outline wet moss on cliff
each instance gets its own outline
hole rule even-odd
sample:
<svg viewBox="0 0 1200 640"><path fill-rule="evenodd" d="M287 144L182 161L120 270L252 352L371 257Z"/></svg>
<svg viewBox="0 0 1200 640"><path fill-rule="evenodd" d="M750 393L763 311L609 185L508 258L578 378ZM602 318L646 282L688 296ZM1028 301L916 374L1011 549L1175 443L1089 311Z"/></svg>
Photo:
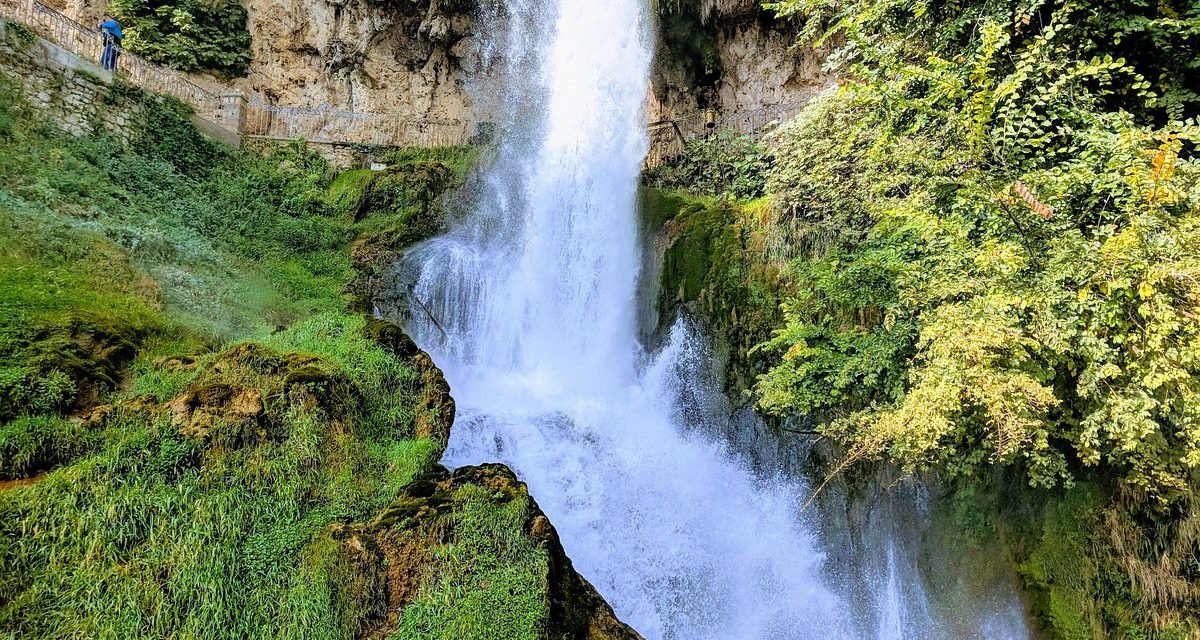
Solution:
<svg viewBox="0 0 1200 640"><path fill-rule="evenodd" d="M401 148L392 152L392 164L380 171L360 170L345 172L330 185L326 200L334 210L354 221L357 237L351 250L357 276L348 288L353 297L352 307L365 312L371 310L381 274L396 261L402 248L444 232L447 224L446 196L462 187L477 153L472 147L459 146L434 148Z"/></svg>
<svg viewBox="0 0 1200 640"><path fill-rule="evenodd" d="M757 374L765 369L751 348L768 337L782 317L778 307L782 283L777 269L755 257L762 255L764 239L758 221L764 203L721 200L644 187L640 193L640 212L649 229L657 230L664 248L658 305L663 317L671 317L677 305L684 305L696 311L731 351L726 383L738 391L749 388Z"/></svg>
<svg viewBox="0 0 1200 640"><path fill-rule="evenodd" d="M619 621L591 586L574 572L554 529L521 482L503 465L485 465L448 471L439 466L413 480L395 502L372 521L334 528L331 535L373 584L382 585L385 604L369 635L402 639L455 639L459 638L633 640L640 636Z"/></svg>

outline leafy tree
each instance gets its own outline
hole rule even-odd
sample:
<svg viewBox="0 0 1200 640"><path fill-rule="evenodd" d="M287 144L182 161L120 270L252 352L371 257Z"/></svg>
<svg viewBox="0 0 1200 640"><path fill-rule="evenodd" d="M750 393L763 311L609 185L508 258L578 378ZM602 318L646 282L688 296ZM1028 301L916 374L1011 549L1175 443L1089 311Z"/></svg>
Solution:
<svg viewBox="0 0 1200 640"><path fill-rule="evenodd" d="M1040 492L1045 526L1026 531L1021 569L1031 587L1046 594L1045 620L1062 637L1193 637L1200 632L1200 595L1186 586L1198 581L1196 481L1200 465L1200 164L1197 160L1197 53L1200 49L1200 2L1142 2L943 0L786 0L773 7L799 21L802 37L839 45L830 63L846 72L841 89L819 99L779 132L768 180L775 234L788 240L792 297L783 305L785 325L757 350L774 355L775 365L757 384L760 406L773 413L804 412L820 419L822 431L844 445L848 461L889 460L909 471L934 468L955 484L987 483L997 467L1008 467L1035 488L1098 486L1113 502L1074 522L1089 544L1066 543L1058 492ZM1087 567L1077 589L1061 582L1077 572L1063 567Z"/></svg>
<svg viewBox="0 0 1200 640"><path fill-rule="evenodd" d="M162 63L186 71L212 71L234 77L244 76L252 59L250 34L247 28L247 12L237 0L219 0L212 2L197 0L112 0L111 10L124 26L125 35L124 46L151 61Z"/></svg>

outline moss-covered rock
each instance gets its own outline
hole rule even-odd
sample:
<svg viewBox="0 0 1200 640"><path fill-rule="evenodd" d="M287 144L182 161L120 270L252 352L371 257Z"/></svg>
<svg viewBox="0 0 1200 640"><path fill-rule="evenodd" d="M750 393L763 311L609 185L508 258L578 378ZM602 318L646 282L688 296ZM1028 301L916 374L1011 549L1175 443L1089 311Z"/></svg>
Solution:
<svg viewBox="0 0 1200 640"><path fill-rule="evenodd" d="M352 276L350 237L364 237L355 250L360 274L385 267L403 245L440 230L442 192L463 178L468 151L407 151L387 173L353 172L329 184L329 167L297 145L276 146L269 157L211 147L187 122L178 104L129 125L136 133L136 151L104 139L56 135L0 77L0 233L0 499L0 637L357 638L393 630L405 637L586 637L634 637L571 569L548 523L510 473L425 475L446 447L455 408L443 375L397 325L346 312L342 288Z"/></svg>
<svg viewBox="0 0 1200 640"><path fill-rule="evenodd" d="M20 420L0 428L0 475L11 476L49 470L38 482L0 491L0 629L19 637L189 635L212 637L354 637L364 614L349 605L366 576L351 572L322 534L332 523L367 520L394 501L411 478L437 460L442 445L414 435L421 395L419 376L405 362L371 341L361 318L332 313L317 316L271 336L200 356L160 358L138 371L133 387L150 393L123 396L75 421L57 419ZM90 596L93 606L81 611L68 598L46 597L100 584L105 588ZM239 586L204 598L178 597L205 591L216 583ZM69 530L51 523L76 522ZM153 630L139 621L155 618Z"/></svg>
<svg viewBox="0 0 1200 640"><path fill-rule="evenodd" d="M447 228L444 202L447 194L463 183L472 152L457 148L449 148L440 153L428 149L424 154L406 158L382 171L377 172L362 170L344 173L331 186L326 199L333 208L355 220L358 236L349 249L357 275L347 288L352 297L352 309L365 312L370 310L381 276L398 258L403 248L444 232Z"/></svg>
<svg viewBox="0 0 1200 640"><path fill-rule="evenodd" d="M76 317L49 326L30 327L5 345L11 350L1 359L9 361L9 366L0 366L0 421L31 411L80 410L97 403L102 393L118 386L123 368L136 354L138 342L146 335L147 327L113 318L111 323Z"/></svg>
<svg viewBox="0 0 1200 640"><path fill-rule="evenodd" d="M730 351L726 382L732 390L739 392L750 387L759 373L764 372L767 364L750 352L753 347L768 338L780 320L781 283L778 268L762 259L765 240L759 220L763 202L744 203L696 197L644 187L640 193L640 211L647 228L657 233L662 249L662 263L658 305L662 317L671 317L676 306L685 305L697 312L709 328Z"/></svg>
<svg viewBox="0 0 1200 640"><path fill-rule="evenodd" d="M418 347L399 325L385 320L372 318L367 321L366 330L375 342L390 353L403 360L416 372L420 382L418 398L414 408L414 437L432 439L444 447L448 444L456 412L456 404L450 392L450 387L441 370L433 363L432 358Z"/></svg>
<svg viewBox="0 0 1200 640"><path fill-rule="evenodd" d="M366 636L410 639L460 638L634 640L640 636L617 618L595 589L572 568L552 525L510 470L500 464L461 468L451 473L440 466L413 480L395 502L370 522L332 528L330 532L370 589L360 591L361 609L375 614Z"/></svg>
<svg viewBox="0 0 1200 640"><path fill-rule="evenodd" d="M369 169L357 169L343 172L336 177L329 187L325 195L325 204L336 214L356 220L364 218L367 198L371 185L375 178L376 172Z"/></svg>

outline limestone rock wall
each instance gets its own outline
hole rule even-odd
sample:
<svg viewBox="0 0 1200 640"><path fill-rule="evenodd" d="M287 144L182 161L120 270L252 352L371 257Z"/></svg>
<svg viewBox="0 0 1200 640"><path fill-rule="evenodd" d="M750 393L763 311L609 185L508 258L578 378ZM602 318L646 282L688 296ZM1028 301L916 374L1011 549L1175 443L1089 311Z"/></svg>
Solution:
<svg viewBox="0 0 1200 640"><path fill-rule="evenodd" d="M262 0L245 0L254 56L248 76L235 81L236 87L271 104L308 107L330 107L355 111L396 113L413 120L491 121L486 105L477 103L475 87L484 86L489 62L485 41L488 20L478 0ZM784 106L786 112L835 83L835 77L821 68L827 52L794 46L795 27L761 10L759 3L740 0L706 0L690 12L660 16L658 21L657 50L648 102L648 119L698 121L707 109L729 116ZM94 22L105 0L46 0L87 25Z"/></svg>
<svg viewBox="0 0 1200 640"><path fill-rule="evenodd" d="M280 105L323 106L366 112L397 112L419 119L468 119L473 102L465 86L465 75L475 70L480 62L479 46L472 34L477 26L468 6L434 0L399 0L387 3L368 0L246 0L254 57L248 77L237 82L240 88Z"/></svg>
<svg viewBox="0 0 1200 640"><path fill-rule="evenodd" d="M698 120L703 112L710 109L725 117L780 108L786 112L816 96L819 92L836 83L836 77L822 68L827 51L795 46L795 28L788 23L779 21L758 9L733 0L712 0L696 15L669 15L662 18L650 97L651 119Z"/></svg>
<svg viewBox="0 0 1200 640"><path fill-rule="evenodd" d="M123 99L120 93L111 90L111 75L96 65L42 39L35 37L21 26L13 26L0 19L0 72L19 82L29 103L45 115L56 125L71 134L80 135L104 129L122 139L127 133L127 123L139 114L142 106L135 100Z"/></svg>

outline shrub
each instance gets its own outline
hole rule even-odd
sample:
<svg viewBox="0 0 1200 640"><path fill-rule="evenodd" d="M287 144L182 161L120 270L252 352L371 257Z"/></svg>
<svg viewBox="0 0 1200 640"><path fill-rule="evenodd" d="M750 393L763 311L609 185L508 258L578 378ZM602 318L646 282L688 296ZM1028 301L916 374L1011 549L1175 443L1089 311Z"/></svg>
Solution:
<svg viewBox="0 0 1200 640"><path fill-rule="evenodd" d="M1194 400L1200 393L1200 325L1194 321L1200 290L1200 170L1195 154L1199 134L1191 91L1198 32L1177 22L1197 19L1195 3L920 2L795 0L777 6L845 45L833 61L847 64L850 77L837 94L823 97L780 133L771 185L777 191L772 223L794 244L822 226L837 233L822 249L789 253L794 294L784 306L785 326L764 347L776 364L758 383L761 406L775 413L810 412L823 419L820 430L847 448L846 462L888 460L908 470L935 469L953 485L992 477L1005 468L1049 498L1084 482L1097 490L1045 508L1042 531L1018 536L1016 549L1046 625L1064 637L1192 637L1200 626L1200 593L1185 586L1197 581L1195 496L1200 443ZM1161 37L1165 46L1135 50L1110 30L1119 22L1132 38Z"/></svg>
<svg viewBox="0 0 1200 640"><path fill-rule="evenodd" d="M760 144L750 137L727 131L723 131L686 142L682 155L665 164L648 171L644 179L648 185L666 189L678 189L705 196L728 196L740 199L754 199L765 195L766 172L773 162Z"/></svg>
<svg viewBox="0 0 1200 640"><path fill-rule="evenodd" d="M168 1L162 0L113 0L110 6L114 16L121 21L126 37L122 45L150 60L187 71L215 71L227 76L239 77L245 75L252 58L250 34L247 27L247 12L237 0L219 0L212 2L197 0Z"/></svg>

